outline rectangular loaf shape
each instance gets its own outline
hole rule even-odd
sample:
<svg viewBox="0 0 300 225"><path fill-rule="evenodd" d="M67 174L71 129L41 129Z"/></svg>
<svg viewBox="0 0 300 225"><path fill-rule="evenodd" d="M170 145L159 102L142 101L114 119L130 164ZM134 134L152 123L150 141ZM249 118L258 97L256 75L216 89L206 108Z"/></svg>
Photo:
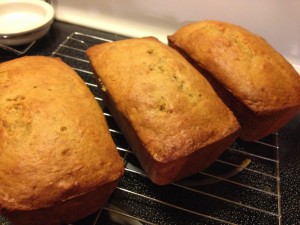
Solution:
<svg viewBox="0 0 300 225"><path fill-rule="evenodd" d="M95 45L87 50L87 54L91 62L92 67L102 86L102 92L105 103L118 124L145 171L153 182L160 185L167 184L198 172L204 169L214 162L220 155L236 138L240 127L232 113L219 98L205 78L178 53L171 48L152 37L145 37Z"/></svg>
<svg viewBox="0 0 300 225"><path fill-rule="evenodd" d="M262 138L279 129L296 115L300 108L300 79L298 73L286 59L261 37L239 26L221 21L214 21L208 20L191 23L181 28L168 37L169 45L176 49L181 53L200 71L206 70L205 74L207 78L211 83L222 99L235 114L241 125L241 129L240 138L249 141L254 141Z"/></svg>
<svg viewBox="0 0 300 225"><path fill-rule="evenodd" d="M0 64L0 213L16 224L21 225L68 224L95 212L101 208L114 190L124 171L123 162L110 135L102 110L91 92L80 77L69 66L59 59L41 56L28 56L5 62Z"/></svg>

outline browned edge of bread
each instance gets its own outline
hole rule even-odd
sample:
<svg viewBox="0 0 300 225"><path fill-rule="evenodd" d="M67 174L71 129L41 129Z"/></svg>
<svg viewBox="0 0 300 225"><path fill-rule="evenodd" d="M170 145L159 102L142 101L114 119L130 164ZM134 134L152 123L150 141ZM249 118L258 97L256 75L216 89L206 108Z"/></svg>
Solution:
<svg viewBox="0 0 300 225"><path fill-rule="evenodd" d="M274 132L278 130L294 117L296 116L300 109L300 102L291 106L280 109L269 113L262 113L251 110L248 106L241 102L238 98L234 96L233 92L222 84L217 80L215 75L208 71L202 63L196 60L197 56L194 55L192 56L183 48L177 44L176 39L176 31L175 34L167 37L169 46L175 49L180 53L199 71L206 77L225 104L232 110L239 121L241 125L241 131L239 137L246 141L253 141L261 139ZM278 54L277 56L282 59L283 63L286 61L286 65L290 64ZM246 84L238 83L240 84L235 85L248 85ZM293 70L292 66L290 66L290 70ZM221 23L223 22L216 21L216 23ZM272 48L267 43L268 47Z"/></svg>
<svg viewBox="0 0 300 225"><path fill-rule="evenodd" d="M275 132L283 126L294 117L296 116L300 109L300 107L288 108L284 110L268 115L259 116L252 111L231 94L232 93L219 83L210 72L209 72L203 68L183 51L181 49L169 42L169 45L175 49L179 52L208 80L218 95L222 100L232 111L238 119L240 124L242 128L239 134L239 138L245 141L250 142L255 141L261 139L274 132Z"/></svg>
<svg viewBox="0 0 300 225"><path fill-rule="evenodd" d="M83 218L92 214L96 212L102 208L105 204L112 193L115 189L119 181L115 181L117 182L108 183L88 193L85 193L81 195L76 197L45 208L27 211L11 211L3 210L2 215L9 219L14 225L54 225L69 224L74 222L80 218Z"/></svg>
<svg viewBox="0 0 300 225"><path fill-rule="evenodd" d="M124 172L123 161L118 152L111 136L102 111L93 94L80 77L74 70L60 59L42 56L26 56L0 64L0 161L4 162L0 164L0 213L17 225L37 225L69 223L73 222L95 212L101 208L115 189Z"/></svg>
<svg viewBox="0 0 300 225"><path fill-rule="evenodd" d="M129 144L137 157L145 172L154 183L160 185L165 185L180 180L197 172L205 169L221 155L226 149L229 146L235 141L241 129L236 129L238 130L219 141L204 147L200 151L196 151L191 154L184 157L176 159L172 161L164 163L156 160L150 155L137 135L128 119L122 115L122 113L117 110L111 97L108 90L103 91L101 88L101 95L104 101L105 106L107 107L112 116L116 121Z"/></svg>
<svg viewBox="0 0 300 225"><path fill-rule="evenodd" d="M167 159L164 155L164 159L159 159L160 155L159 150L156 156L151 154L136 132L134 126L128 118L118 109L118 105L115 101L114 97L111 95L110 90L106 84L105 78L101 76L101 67L103 70L103 64L99 63L104 53L100 51L101 55L98 59L97 55L99 52L97 46L90 48L87 53L91 61L92 70L94 71L94 75L99 79L102 95L105 104L114 118L146 173L153 182L160 185L165 185L196 173L206 168L214 162L228 146L234 142L238 135L240 127L233 115L218 98L210 87L209 83L205 82L208 85L209 93L214 93L215 99L221 105L220 107L229 111L231 116L230 119L232 127L223 128L228 129L226 135L223 134L222 138L215 140L209 144L193 149L191 152L183 154L178 147L172 148L172 151L179 151L178 155L183 155L178 157L174 157L173 152ZM175 54L178 57L187 65L192 68L180 54L170 48ZM188 140L196 146L198 142L193 137L193 140ZM105 48L106 50L107 44L98 45L100 49ZM195 79L198 81L201 75L194 69L192 69L193 73L199 74L199 78ZM118 88L117 82L112 82L114 88ZM115 60L111 64L109 63L104 68L112 66ZM152 38L147 39L151 42L156 40ZM119 96L124 94L128 97L129 93L118 94ZM136 68L131 66L128 60L129 68ZM123 51L117 50L118 54L119 54ZM117 64L116 68L121 68ZM118 102L123 101L118 98ZM96 63L99 67L95 68ZM167 47L165 44L163 48ZM125 105L127 103L121 102ZM109 72L105 75L108 76Z"/></svg>

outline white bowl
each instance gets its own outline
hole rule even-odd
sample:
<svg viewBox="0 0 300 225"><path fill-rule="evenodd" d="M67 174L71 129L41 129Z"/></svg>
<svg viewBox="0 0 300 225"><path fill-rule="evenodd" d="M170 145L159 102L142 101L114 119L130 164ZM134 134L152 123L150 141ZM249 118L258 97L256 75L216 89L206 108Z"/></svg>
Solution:
<svg viewBox="0 0 300 225"><path fill-rule="evenodd" d="M0 44L11 46L26 44L34 41L40 38L45 35L48 31L53 21L54 17L54 11L53 7L49 4L43 1L39 0L0 0Z"/></svg>

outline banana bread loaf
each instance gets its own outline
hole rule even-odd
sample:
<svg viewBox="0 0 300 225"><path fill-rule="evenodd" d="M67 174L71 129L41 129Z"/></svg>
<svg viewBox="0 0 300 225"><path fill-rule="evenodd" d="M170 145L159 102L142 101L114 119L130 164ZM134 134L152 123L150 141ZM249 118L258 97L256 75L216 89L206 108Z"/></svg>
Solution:
<svg viewBox="0 0 300 225"><path fill-rule="evenodd" d="M249 141L260 139L277 130L294 117L299 110L300 104L300 79L298 74L289 62L262 38L239 26L219 21L208 21L193 22L181 28L172 35L168 36L169 44L183 54L197 68L205 74L220 96L227 105L235 114L241 125L241 131L240 138ZM209 73L205 73L202 69L206 70Z"/></svg>
<svg viewBox="0 0 300 225"><path fill-rule="evenodd" d="M170 47L159 42L155 37L145 37L95 45L88 49L87 53L94 71L102 85L102 89L104 101L124 134L146 173L155 184L164 185L195 173L207 167L214 162L225 149L235 140L240 127L232 112L223 103L203 76L178 53Z"/></svg>
<svg viewBox="0 0 300 225"><path fill-rule="evenodd" d="M116 186L124 171L123 162L116 149L111 137L102 111L94 97L86 85L76 73L59 59L40 56L23 57L0 64L0 213L17 225L38 225L67 224L94 212L102 207Z"/></svg>

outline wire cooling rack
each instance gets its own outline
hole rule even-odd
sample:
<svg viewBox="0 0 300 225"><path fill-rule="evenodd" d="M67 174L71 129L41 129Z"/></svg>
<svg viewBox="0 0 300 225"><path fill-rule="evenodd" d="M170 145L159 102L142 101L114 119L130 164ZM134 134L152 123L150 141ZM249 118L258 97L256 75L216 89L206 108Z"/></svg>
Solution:
<svg viewBox="0 0 300 225"><path fill-rule="evenodd" d="M224 153L212 166L196 175L178 182L165 186L158 186L152 183L144 173L122 134L109 112L103 105L97 84L90 67L89 61L85 53L86 49L96 44L114 41L95 36L76 32L66 38L51 55L55 57L60 57L73 68L84 80L103 109L106 118L112 135L120 155L124 158L125 174L115 191L104 208L98 212L73 224L79 225L128 224L132 225L151 224L209 224L276 224L281 225L281 207L278 144L278 134L275 133L260 141L249 143L238 140L224 152Z"/></svg>

